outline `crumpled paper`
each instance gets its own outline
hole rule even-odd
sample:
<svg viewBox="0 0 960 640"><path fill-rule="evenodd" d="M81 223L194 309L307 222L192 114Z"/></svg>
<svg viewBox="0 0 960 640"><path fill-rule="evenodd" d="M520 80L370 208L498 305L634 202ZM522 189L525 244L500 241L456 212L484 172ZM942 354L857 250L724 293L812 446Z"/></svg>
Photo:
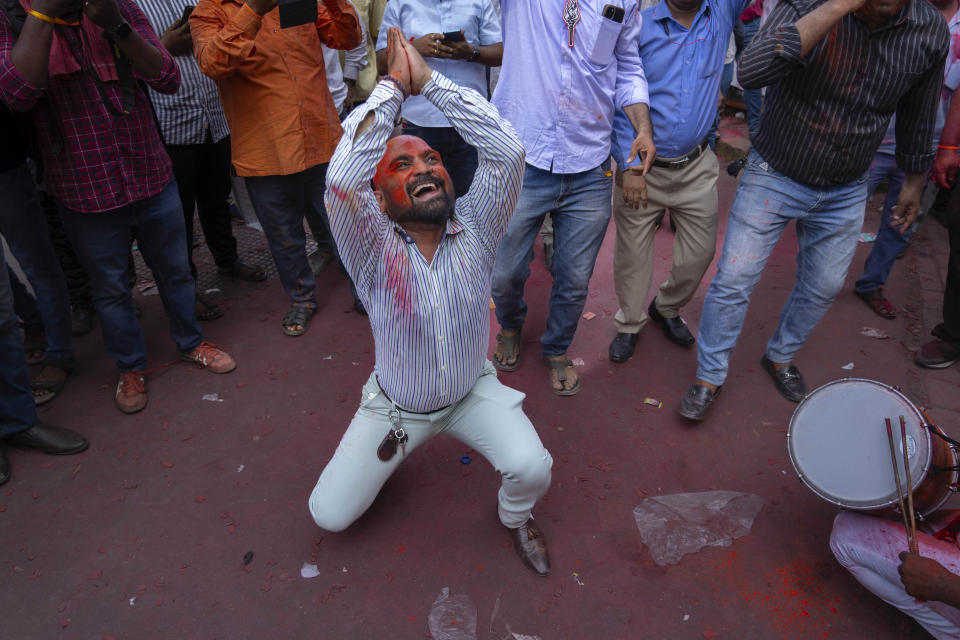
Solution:
<svg viewBox="0 0 960 640"><path fill-rule="evenodd" d="M477 640L477 608L466 595L450 596L449 587L444 587L431 608L428 619L429 629L433 640Z"/></svg>
<svg viewBox="0 0 960 640"><path fill-rule="evenodd" d="M758 495L728 491L705 492L676 494L646 498L634 511L634 516L643 541L649 550L654 561L661 566L678 563L683 556L694 553L706 546L730 546L733 540L748 534L757 515L763 506L764 500Z"/></svg>

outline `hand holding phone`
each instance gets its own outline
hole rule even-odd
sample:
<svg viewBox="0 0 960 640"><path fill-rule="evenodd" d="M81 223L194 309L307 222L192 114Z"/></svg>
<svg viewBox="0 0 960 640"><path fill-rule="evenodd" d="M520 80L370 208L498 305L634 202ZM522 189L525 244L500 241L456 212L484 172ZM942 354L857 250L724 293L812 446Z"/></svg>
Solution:
<svg viewBox="0 0 960 640"><path fill-rule="evenodd" d="M188 5L184 7L181 17L179 21L176 25L176 28L179 28L187 24L189 17L195 7L194 5Z"/></svg>
<svg viewBox="0 0 960 640"><path fill-rule="evenodd" d="M452 31L443 33L443 40L448 43L461 42L465 41L465 37L463 31Z"/></svg>

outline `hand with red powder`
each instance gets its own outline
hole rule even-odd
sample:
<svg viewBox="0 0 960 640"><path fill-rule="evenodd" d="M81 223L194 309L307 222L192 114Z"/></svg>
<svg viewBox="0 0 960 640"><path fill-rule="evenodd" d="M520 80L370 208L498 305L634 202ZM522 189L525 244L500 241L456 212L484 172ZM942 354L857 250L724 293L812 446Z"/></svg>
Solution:
<svg viewBox="0 0 960 640"><path fill-rule="evenodd" d="M960 604L960 577L950 572L939 563L929 558L903 551L899 556L901 564L898 568L901 580L905 587L908 594L916 598L927 601L937 601L956 607Z"/></svg>
<svg viewBox="0 0 960 640"><path fill-rule="evenodd" d="M422 89L430 80L432 74L432 70L426 63L423 58L411 42L407 40L399 29L396 29L399 41L398 43L403 49L403 53L406 54L411 84L411 94L418 95Z"/></svg>
<svg viewBox="0 0 960 640"><path fill-rule="evenodd" d="M388 30L387 45L387 75L391 76L402 85L404 96L411 95L411 77L409 60L402 43L407 41L398 27L393 27Z"/></svg>

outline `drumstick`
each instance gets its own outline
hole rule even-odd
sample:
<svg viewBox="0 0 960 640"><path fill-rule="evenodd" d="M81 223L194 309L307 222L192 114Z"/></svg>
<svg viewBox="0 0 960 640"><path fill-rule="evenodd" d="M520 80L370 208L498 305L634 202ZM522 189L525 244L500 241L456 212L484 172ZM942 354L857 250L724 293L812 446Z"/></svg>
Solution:
<svg viewBox="0 0 960 640"><path fill-rule="evenodd" d="M893 468L899 506L908 540L908 548L912 549L912 538L910 534L909 517L906 512L896 455L892 429L891 420L887 417L885 420L889 446Z"/></svg>
<svg viewBox="0 0 960 640"><path fill-rule="evenodd" d="M919 554L916 532L916 526L912 495L912 482L909 464L906 430L905 419L903 415L899 415L902 444L902 451L904 463L907 487L906 499L910 517L910 549L912 553Z"/></svg>

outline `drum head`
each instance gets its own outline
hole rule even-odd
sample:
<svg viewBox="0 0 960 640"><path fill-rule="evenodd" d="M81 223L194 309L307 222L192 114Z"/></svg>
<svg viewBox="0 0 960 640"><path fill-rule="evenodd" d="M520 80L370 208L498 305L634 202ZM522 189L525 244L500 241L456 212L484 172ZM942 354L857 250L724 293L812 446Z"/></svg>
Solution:
<svg viewBox="0 0 960 640"><path fill-rule="evenodd" d="M788 431L788 447L791 460L802 481L817 494L834 504L853 509L869 510L895 504L898 499L884 418L891 418L901 481L906 489L906 478L902 462L899 416L905 416L911 479L915 488L922 482L931 460L931 443L918 410L902 393L882 383L864 379L851 378L828 383L809 394L797 407L791 419Z"/></svg>

